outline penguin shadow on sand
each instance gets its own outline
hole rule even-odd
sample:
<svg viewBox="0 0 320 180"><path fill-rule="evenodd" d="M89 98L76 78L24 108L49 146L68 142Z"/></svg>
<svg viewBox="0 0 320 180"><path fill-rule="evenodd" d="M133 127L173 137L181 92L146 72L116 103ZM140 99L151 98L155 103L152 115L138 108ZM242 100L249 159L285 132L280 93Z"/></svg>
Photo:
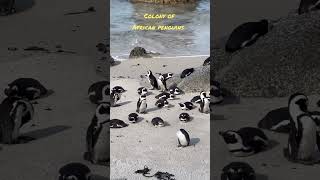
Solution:
<svg viewBox="0 0 320 180"><path fill-rule="evenodd" d="M24 140L19 144L27 143L31 141L35 141L39 139L46 138L46 137L54 135L69 129L71 128L70 126L56 125L58 126L54 126L42 129L35 130L28 132L20 134L22 135L18 138Z"/></svg>
<svg viewBox="0 0 320 180"><path fill-rule="evenodd" d="M196 146L196 143L197 145L200 141L200 138L190 138L190 146Z"/></svg>
<svg viewBox="0 0 320 180"><path fill-rule="evenodd" d="M157 107L153 107L148 109L147 109L145 113L149 113L155 111L162 109Z"/></svg>
<svg viewBox="0 0 320 180"><path fill-rule="evenodd" d="M113 106L114 107L118 107L131 103L133 101L125 101L120 103L119 103Z"/></svg>

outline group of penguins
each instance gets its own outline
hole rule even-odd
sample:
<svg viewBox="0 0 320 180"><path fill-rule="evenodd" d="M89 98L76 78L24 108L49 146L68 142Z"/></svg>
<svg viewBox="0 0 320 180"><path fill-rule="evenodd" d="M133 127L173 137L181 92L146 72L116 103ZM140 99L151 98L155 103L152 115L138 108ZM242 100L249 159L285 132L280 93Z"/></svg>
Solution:
<svg viewBox="0 0 320 180"><path fill-rule="evenodd" d="M168 89L166 81L173 77L173 73L167 73L159 74L157 79L150 69L145 76L150 84L151 88L141 87L137 89L137 96L139 96L138 100L136 104L136 112L133 112L128 115L128 122L133 123L137 123L139 119L139 115L144 114L148 112L148 108L147 97L149 94L149 90L154 90L159 91L159 94L154 97L158 100L153 106L160 109L164 107L170 108L171 106L168 102L175 100L177 96L183 93L177 86L173 86ZM196 107L194 103L200 103L199 112L204 113L210 113L210 94L208 97L206 92L202 91L199 95L194 97L191 101L180 103L178 103L181 109L187 111L194 109ZM119 106L116 104L120 100L122 93L126 92L126 90L120 86L116 86L111 89L110 97L111 107ZM176 134L178 138L178 147L185 147L190 145L190 137L187 131L181 128ZM126 127L129 125L121 120L117 119L110 119L110 128L121 128ZM151 120L151 124L156 127L164 127L166 123L161 117L155 117ZM190 115L186 112L182 112L179 116L180 121L185 123L191 120ZM190 68L183 71L180 76L182 78L189 76L194 70Z"/></svg>
<svg viewBox="0 0 320 180"><path fill-rule="evenodd" d="M255 22L247 22L242 24L235 28L229 36L229 37L225 45L225 51L228 52L232 53L236 51L249 46L255 43L258 39L260 37L268 33L268 31L272 29L273 28L273 24L266 19L262 19L262 20ZM299 15L320 9L320 1L318 0L301 0L299 5L298 12Z"/></svg>
<svg viewBox="0 0 320 180"><path fill-rule="evenodd" d="M289 133L287 147L283 149L283 156L289 161L295 163L300 163L306 165L313 165L320 162L315 155L316 153L320 152L320 112L314 111L309 111L309 101L307 96L302 93L295 93L289 97L288 106L286 107L270 111L258 124L259 128L253 127L245 127L235 130L220 131L219 134L222 138L231 154L236 157L247 157L263 151L270 148L270 140L261 129L265 129L276 132L283 133ZM232 162L223 168L223 171L221 176L221 180L255 180L256 176L253 168L248 164L244 162Z"/></svg>

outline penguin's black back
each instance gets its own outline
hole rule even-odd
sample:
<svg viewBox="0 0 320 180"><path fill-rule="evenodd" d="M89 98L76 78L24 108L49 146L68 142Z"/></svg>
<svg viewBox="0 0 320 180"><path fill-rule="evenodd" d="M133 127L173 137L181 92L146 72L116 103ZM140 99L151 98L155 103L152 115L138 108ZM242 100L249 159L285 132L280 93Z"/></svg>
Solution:
<svg viewBox="0 0 320 180"><path fill-rule="evenodd" d="M254 138L257 136L265 140L266 141L268 141L268 138L263 131L257 128L251 127L246 127L239 129L237 132L241 137L245 146L250 146L256 148L258 148L254 150L260 151L262 146L264 146L264 144L259 144L255 143L257 142Z"/></svg>

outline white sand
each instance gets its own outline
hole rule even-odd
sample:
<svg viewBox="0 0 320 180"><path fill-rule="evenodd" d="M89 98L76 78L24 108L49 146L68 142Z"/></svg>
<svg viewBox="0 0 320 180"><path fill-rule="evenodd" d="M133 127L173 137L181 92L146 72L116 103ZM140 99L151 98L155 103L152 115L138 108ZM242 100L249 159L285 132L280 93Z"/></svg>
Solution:
<svg viewBox="0 0 320 180"><path fill-rule="evenodd" d="M214 144L212 149L214 161L213 162L213 167L214 171L212 173L214 179L219 179L222 168L229 163L233 161L241 161L248 162L255 170L258 175L257 180L279 180L283 179L298 180L305 179L314 180L318 179L319 171L319 165L311 166L307 166L299 164L295 164L287 161L283 155L283 149L287 145L288 135L268 131L264 131L269 138L274 144L271 149L249 157L240 158L232 157L229 153L222 139L217 133L222 130L235 129L235 130L245 126L256 127L259 120L260 120L270 111L277 108L286 106L287 104L288 98L274 98L270 99L260 98L247 98L245 99L241 99L241 103L232 105L219 106L215 107L214 116L224 116L224 120L216 119L212 121L211 132ZM312 96L309 97L311 109L314 110L320 110L314 106L319 97Z"/></svg>
<svg viewBox="0 0 320 180"><path fill-rule="evenodd" d="M178 104L180 102L190 101L192 97L199 94L185 94L177 96L179 99L168 101L173 106L169 108L157 109L154 104L156 102L155 95L159 94L159 91L155 90L147 97L148 113L140 115L144 119L136 124L129 124L128 127L120 129L111 129L111 178L143 179L142 175L133 173L137 170L142 169L146 164L151 170L151 175L158 171L167 172L174 174L176 179L182 179L191 180L200 179L202 180L209 179L210 169L210 129L209 114L203 114L198 111L198 107L188 112L193 117L192 121L185 123L179 121L179 114L183 112ZM115 118L120 119L128 123L127 116L136 110L136 103L139 97L136 91L140 86L138 80L131 78L136 78L145 73L149 69L156 72L180 72L187 67L195 67L202 64L203 60L197 59L186 60L168 59L141 59L126 61L119 65L111 68L111 77L123 76L127 78L111 78L111 87L119 85L128 90L122 97L120 104L121 106L111 108L111 118ZM189 132L191 140L194 145L182 149L177 148L177 139L175 134L181 127ZM157 128L150 124L152 118L160 117L171 125ZM140 66L131 66L139 63ZM169 65L163 68L162 64ZM131 76L130 80L127 76Z"/></svg>

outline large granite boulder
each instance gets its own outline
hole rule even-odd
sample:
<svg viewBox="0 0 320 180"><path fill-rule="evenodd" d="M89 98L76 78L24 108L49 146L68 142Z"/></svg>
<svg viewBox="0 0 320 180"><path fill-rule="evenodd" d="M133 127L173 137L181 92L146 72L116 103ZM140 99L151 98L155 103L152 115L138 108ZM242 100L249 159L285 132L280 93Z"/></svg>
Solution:
<svg viewBox="0 0 320 180"><path fill-rule="evenodd" d="M310 94L320 93L320 11L317 11L302 15L292 14L285 18L280 19L269 33L259 39L256 43L249 47L243 49L232 54L227 53L222 49L215 49L214 54L214 59L212 65L212 78L220 82L224 88L228 89L234 94L238 96L251 97L279 97L288 96L298 91Z"/></svg>

